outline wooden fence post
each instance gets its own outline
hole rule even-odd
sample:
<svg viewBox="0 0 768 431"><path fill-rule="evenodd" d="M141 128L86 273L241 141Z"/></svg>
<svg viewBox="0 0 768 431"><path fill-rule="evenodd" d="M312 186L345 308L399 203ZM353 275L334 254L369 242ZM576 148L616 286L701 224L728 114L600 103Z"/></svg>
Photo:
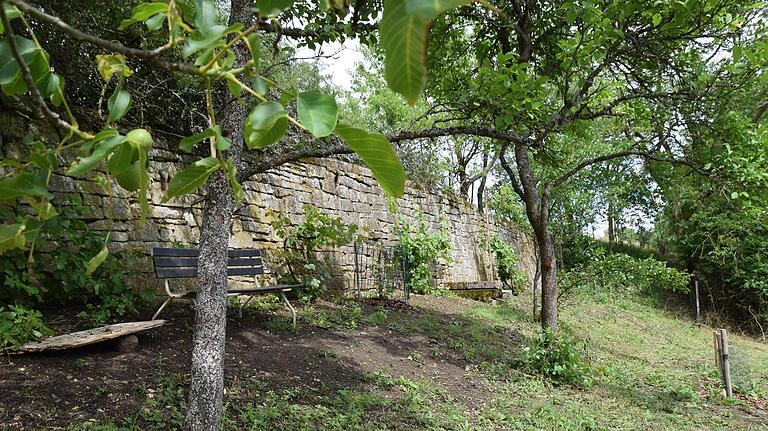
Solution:
<svg viewBox="0 0 768 431"><path fill-rule="evenodd" d="M719 329L713 332L714 346L715 350L716 364L722 379L727 398L731 398L733 395L732 385L730 371L730 363L727 331L724 329Z"/></svg>

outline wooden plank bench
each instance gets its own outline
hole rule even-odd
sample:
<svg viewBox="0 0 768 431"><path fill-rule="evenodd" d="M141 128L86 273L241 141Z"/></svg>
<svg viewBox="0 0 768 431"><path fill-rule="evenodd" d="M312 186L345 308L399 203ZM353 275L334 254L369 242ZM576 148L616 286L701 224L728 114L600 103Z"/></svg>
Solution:
<svg viewBox="0 0 768 431"><path fill-rule="evenodd" d="M173 293L169 285L169 279L196 278L198 262L199 250L191 248L171 248L153 247L151 251L153 266L156 277L164 280L165 291L168 297L151 319L155 320L166 306L175 299L194 299L196 292ZM228 249L227 276L254 276L254 283L259 275L265 274L260 249ZM250 288L227 289L227 296L244 295L250 296L246 302L242 304L239 310L241 317L243 307L256 295L271 293L278 293L292 314L293 326L296 327L296 314L295 310L286 297L284 293L302 286L298 284L290 285L282 284L278 285Z"/></svg>

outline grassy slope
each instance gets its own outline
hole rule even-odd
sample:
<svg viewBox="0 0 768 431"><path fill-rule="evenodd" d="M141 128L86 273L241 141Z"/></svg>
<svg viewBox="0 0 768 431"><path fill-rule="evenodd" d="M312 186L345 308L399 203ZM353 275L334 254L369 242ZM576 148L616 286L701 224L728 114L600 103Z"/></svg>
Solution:
<svg viewBox="0 0 768 431"><path fill-rule="evenodd" d="M754 408L755 403L765 405L768 388L768 346L732 335L736 380L743 392L751 392L753 401L723 401L713 363L711 332L674 317L642 300L621 299L601 304L590 298L575 298L562 309L563 333L585 340L594 366L595 386L587 390L555 385L540 377L522 374L513 363L523 345L539 331L528 315L529 298L519 297L510 303L494 306L453 298L418 298L414 300L419 312L361 312L352 302L330 313L307 307L301 313L303 324L331 326L355 339L357 334L381 331L395 340L407 340L417 336L427 340L407 359L424 363L425 373L419 377L399 375L397 368L362 370L367 385L331 393L306 386L286 389L261 387L258 381L235 381L228 384L226 429L280 430L444 430L768 430L768 412ZM137 415L119 426L83 424L71 427L81 429L170 429L182 421L184 393L171 378L158 386L158 391ZM466 368L465 377L476 380L485 390L471 396L437 378L440 369L433 370L426 364L448 356ZM286 316L278 316L269 326L274 332L284 326ZM331 349L320 353L335 357Z"/></svg>

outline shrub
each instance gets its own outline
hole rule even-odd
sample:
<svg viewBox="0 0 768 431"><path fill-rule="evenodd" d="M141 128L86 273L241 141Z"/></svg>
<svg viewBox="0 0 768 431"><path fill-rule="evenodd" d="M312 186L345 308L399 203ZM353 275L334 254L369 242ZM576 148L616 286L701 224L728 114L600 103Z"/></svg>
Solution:
<svg viewBox="0 0 768 431"><path fill-rule="evenodd" d="M332 277L331 271L332 263L328 256L317 257L317 253L338 247L350 244L359 237L357 224L345 224L340 218L334 218L309 205L304 206L305 218L301 223L294 225L285 213L273 211L266 212L273 219L270 223L276 234L283 239L284 243L283 251L274 256L276 265L281 268L282 273L288 272L293 281L304 285L299 294L300 298L305 301L310 301L319 297L327 291L327 283Z"/></svg>
<svg viewBox="0 0 768 431"><path fill-rule="evenodd" d="M528 281L528 277L526 273L517 268L519 257L513 248L502 241L497 234L491 239L491 250L493 251L498 275L505 288L514 291L516 294L524 289Z"/></svg>
<svg viewBox="0 0 768 431"><path fill-rule="evenodd" d="M555 334L551 330L547 329L531 342L530 346L524 347L522 355L518 362L522 369L527 372L542 375L556 382L581 387L591 387L594 382L590 376L591 364L585 354L586 349L584 344L576 342Z"/></svg>
<svg viewBox="0 0 768 431"><path fill-rule="evenodd" d="M578 266L565 274L562 280L563 291L567 291L579 286L585 287L590 286L595 290L608 290L612 292L631 292L635 291L656 292L660 290L687 293L689 289L690 274L667 266L666 264L651 257L643 259L638 259L622 253L611 253L599 247L589 251L590 258L587 263Z"/></svg>
<svg viewBox="0 0 768 431"><path fill-rule="evenodd" d="M432 291L432 273L431 266L440 259L450 260L450 253L451 245L445 219L442 223L442 229L431 231L423 217L419 216L416 223L408 223L400 216L395 226L395 233L398 239L401 254L400 258L406 261L407 275L410 290L415 293L423 294Z"/></svg>
<svg viewBox="0 0 768 431"><path fill-rule="evenodd" d="M0 262L0 303L14 303L36 308L67 307L87 309L81 315L89 319L93 325L97 326L133 311L139 306L152 298L151 291L136 289L125 280L129 270L136 267L135 258L125 253L119 257L110 254L93 274L88 274L86 268L90 259L102 249L106 241L106 233L89 230L84 222L78 219L77 207L62 207L62 214L40 223L35 236L29 239L32 243L31 251L12 250L4 254ZM51 239L56 238L55 244Z"/></svg>
<svg viewBox="0 0 768 431"><path fill-rule="evenodd" d="M26 308L20 305L10 305L6 306L0 306L0 348L21 346L27 342L39 339L44 335L52 335L51 330L42 322L42 314L36 310Z"/></svg>

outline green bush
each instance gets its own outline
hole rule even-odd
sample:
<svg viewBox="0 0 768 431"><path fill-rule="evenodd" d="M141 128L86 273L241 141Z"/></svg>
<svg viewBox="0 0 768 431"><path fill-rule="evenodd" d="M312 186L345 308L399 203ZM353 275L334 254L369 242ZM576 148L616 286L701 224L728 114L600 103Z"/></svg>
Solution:
<svg viewBox="0 0 768 431"><path fill-rule="evenodd" d="M532 341L530 345L523 348L523 352L518 362L520 367L526 372L542 375L558 383L573 385L579 387L591 387L594 382L590 375L591 364L585 354L585 344L569 340L561 336L555 334L548 328Z"/></svg>
<svg viewBox="0 0 768 431"><path fill-rule="evenodd" d="M407 265L407 277L410 290L415 293L424 294L433 291L431 283L432 277L431 265L442 259L446 261L450 260L450 253L451 245L445 219L441 230L434 231L430 230L426 221L420 215L416 223L408 223L402 217L398 218L395 228L395 233L397 237L401 255L400 258L405 260Z"/></svg>
<svg viewBox="0 0 768 431"><path fill-rule="evenodd" d="M300 283L305 286L298 292L301 300L310 301L323 295L328 290L327 283L332 277L332 262L328 256L317 257L317 253L350 244L359 237L357 224L346 224L339 218L334 218L309 205L304 206L305 218L301 223L294 225L290 219L285 213L273 211L266 212L268 216L272 218L271 225L277 235L283 239L284 243L283 251L272 256L274 260L273 264L279 267L281 276L290 276L292 282Z"/></svg>
<svg viewBox="0 0 768 431"><path fill-rule="evenodd" d="M612 292L628 292L642 291L650 293L655 293L663 290L686 293L689 291L690 274L667 266L665 263L650 257L643 259L638 259L622 253L609 253L603 248L599 247L589 251L589 258L586 263L578 266L563 274L561 282L564 291L568 291L578 287L592 287L593 291L606 290Z"/></svg>
<svg viewBox="0 0 768 431"><path fill-rule="evenodd" d="M62 214L41 223L28 239L32 242L31 251L14 250L5 253L0 261L0 304L19 304L38 309L65 307L86 310L80 315L90 320L92 325L97 326L136 310L140 305L152 299L151 291L137 289L125 281L130 269L136 267L135 258L126 253L118 256L110 254L92 275L87 273L87 263L104 247L107 233L89 230L84 222L78 219L77 207L64 206Z"/></svg>
<svg viewBox="0 0 768 431"><path fill-rule="evenodd" d="M20 305L10 305L6 306L0 306L0 348L11 347L17 347L29 341L33 341L38 339L45 335L52 335L51 330L42 322L42 315L39 311L26 308Z"/></svg>
<svg viewBox="0 0 768 431"><path fill-rule="evenodd" d="M491 239L491 248L494 255L498 276L505 288L513 291L517 293L521 292L526 286L528 282L528 277L526 273L517 268L519 257L513 248L502 241L497 234Z"/></svg>

